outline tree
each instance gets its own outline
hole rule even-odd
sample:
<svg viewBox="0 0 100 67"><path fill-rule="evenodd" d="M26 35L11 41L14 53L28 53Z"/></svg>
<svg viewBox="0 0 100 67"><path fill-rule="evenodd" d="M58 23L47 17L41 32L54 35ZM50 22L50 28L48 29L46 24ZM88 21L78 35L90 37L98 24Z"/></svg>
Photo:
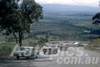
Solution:
<svg viewBox="0 0 100 67"><path fill-rule="evenodd" d="M96 13L92 18L92 20L94 20L93 24L98 25L100 24L100 13Z"/></svg>
<svg viewBox="0 0 100 67"><path fill-rule="evenodd" d="M0 28L3 30L5 30L7 35L11 34L11 32L14 36L16 40L16 43L20 45L21 46L22 46L22 42L23 36L25 32L30 33L30 27L33 22L37 21L42 18L42 7L37 3L33 0L0 0ZM22 2L20 5L19 2Z"/></svg>
<svg viewBox="0 0 100 67"><path fill-rule="evenodd" d="M100 25L100 13L96 13L92 18L92 20L95 22L91 23L98 26ZM99 37L100 39L100 34Z"/></svg>

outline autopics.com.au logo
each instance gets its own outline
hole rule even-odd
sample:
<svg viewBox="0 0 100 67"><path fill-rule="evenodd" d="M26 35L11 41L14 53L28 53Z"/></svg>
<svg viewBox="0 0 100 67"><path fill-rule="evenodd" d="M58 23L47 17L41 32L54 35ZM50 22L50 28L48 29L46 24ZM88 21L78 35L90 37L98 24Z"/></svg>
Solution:
<svg viewBox="0 0 100 67"><path fill-rule="evenodd" d="M52 59L52 60L56 58L56 62L59 64L98 64L99 62L99 57L91 56L89 56L91 55L87 53L90 53L86 51L82 48L76 48L78 47L74 48L76 47L70 47L66 50L68 51L61 51L59 50L57 54L55 55L57 56L52 56L51 54L50 59Z"/></svg>

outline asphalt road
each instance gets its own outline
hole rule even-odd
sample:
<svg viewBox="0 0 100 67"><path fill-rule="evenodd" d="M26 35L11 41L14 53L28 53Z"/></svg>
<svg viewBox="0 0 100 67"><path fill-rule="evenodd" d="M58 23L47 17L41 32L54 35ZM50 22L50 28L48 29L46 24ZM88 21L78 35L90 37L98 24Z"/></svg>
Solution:
<svg viewBox="0 0 100 67"><path fill-rule="evenodd" d="M25 60L0 60L0 67L100 67L100 53L98 53L90 51L85 50L81 48L78 49L80 49L78 53L77 51L78 50L73 50L73 51L68 49L69 53L71 53L70 56L73 52L74 54L71 56L70 57L65 54L66 51L58 51L59 55L50 55L52 56L47 55L43 55L41 51L41 53L39 57L40 58L35 59ZM78 58L80 58L78 60L80 59L80 61L76 61L77 62L73 61L72 63L73 57L74 59L74 60ZM97 60L97 63L91 63L95 60ZM81 56L77 56L77 53L78 55L83 54L81 52L85 53ZM78 48L73 48L76 49ZM93 59L96 58L98 59Z"/></svg>

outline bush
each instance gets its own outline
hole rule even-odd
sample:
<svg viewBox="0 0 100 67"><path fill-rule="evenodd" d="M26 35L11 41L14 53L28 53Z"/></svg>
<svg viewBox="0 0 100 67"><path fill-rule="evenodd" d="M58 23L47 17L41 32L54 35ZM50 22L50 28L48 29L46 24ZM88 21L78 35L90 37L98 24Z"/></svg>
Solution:
<svg viewBox="0 0 100 67"><path fill-rule="evenodd" d="M12 49L10 48L12 47L4 46L0 48L0 56L9 56L11 52Z"/></svg>

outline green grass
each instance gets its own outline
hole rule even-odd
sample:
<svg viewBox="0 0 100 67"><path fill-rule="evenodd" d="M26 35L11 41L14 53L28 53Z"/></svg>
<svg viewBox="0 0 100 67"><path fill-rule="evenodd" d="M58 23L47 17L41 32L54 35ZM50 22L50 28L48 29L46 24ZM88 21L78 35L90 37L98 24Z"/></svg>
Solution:
<svg viewBox="0 0 100 67"><path fill-rule="evenodd" d="M13 48L14 47L16 43L14 42L8 42L0 44L0 48L4 46L5 46Z"/></svg>
<svg viewBox="0 0 100 67"><path fill-rule="evenodd" d="M89 45L85 46L84 48L91 51L100 52L100 50L95 49L91 49L91 45L100 45L100 39L96 39L92 41L91 41Z"/></svg>
<svg viewBox="0 0 100 67"><path fill-rule="evenodd" d="M100 45L100 39L96 39L92 41L91 44L94 45Z"/></svg>
<svg viewBox="0 0 100 67"><path fill-rule="evenodd" d="M99 52L100 54L100 50L92 49L91 50L90 46L85 46L84 48L87 50L97 52Z"/></svg>

